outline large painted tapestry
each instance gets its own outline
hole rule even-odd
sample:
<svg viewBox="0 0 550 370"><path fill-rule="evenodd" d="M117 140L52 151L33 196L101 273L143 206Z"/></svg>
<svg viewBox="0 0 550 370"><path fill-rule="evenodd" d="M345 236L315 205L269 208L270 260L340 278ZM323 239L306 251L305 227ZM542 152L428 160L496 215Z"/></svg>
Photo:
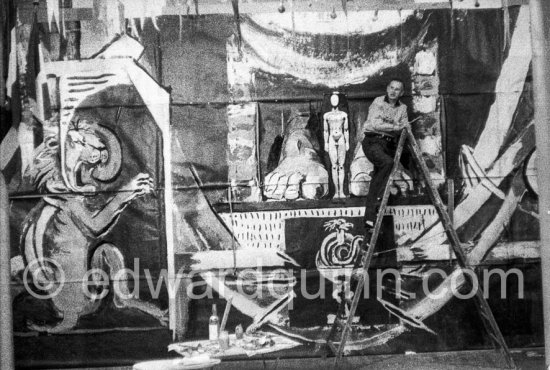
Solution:
<svg viewBox="0 0 550 370"><path fill-rule="evenodd" d="M346 20L298 13L292 17L278 14L244 16L239 34L229 37L227 72L230 97L244 102L227 107L227 179L222 172L217 179L229 182L221 192L202 186L212 208L236 240L231 241L228 253L262 255L261 267L286 269L295 293L294 302L267 321L278 331L307 342L317 343L325 337L336 309L342 277L348 276L362 236L362 197L367 192L372 168L359 146L371 99L383 93L384 81L395 76L405 80L410 118L417 119L412 126L424 158L442 195L455 205L453 217L471 264L490 268L491 264L537 258L536 201L532 190L533 174L526 165L534 149L530 87L529 13L526 7L515 7L506 12L499 10L455 11L449 24L447 11L406 12L386 11L351 14ZM401 180L395 183L385 239L382 243L374 265L398 268L401 291L396 291L395 281L383 281L383 295L370 301L370 308L387 315L359 315L363 330L349 349L379 351L406 332L442 333L441 315L451 315L446 307L475 322L470 309L454 297L464 283L460 270L456 270L443 228L414 169L401 173ZM347 117L348 147L343 160L345 198L335 197L337 182L323 120L332 109ZM304 283L312 293L325 289L324 299L313 300L298 287ZM238 310L259 323L255 304ZM463 334L479 345L480 335L472 325ZM438 298L424 295L421 288L426 279ZM206 264L209 252L202 250L201 263L213 267L216 254L211 252L212 261ZM253 266L235 257L231 267L248 269ZM444 269L446 280L429 275L434 267ZM336 90L340 98L334 110L328 101ZM518 268L530 275L531 268L518 263ZM454 339L447 336L441 342L453 343ZM450 194L449 180L453 182L454 193ZM531 316L535 306L530 296ZM216 35L214 44L224 41ZM209 162L204 156L201 165ZM513 297L507 304L515 305Z"/></svg>

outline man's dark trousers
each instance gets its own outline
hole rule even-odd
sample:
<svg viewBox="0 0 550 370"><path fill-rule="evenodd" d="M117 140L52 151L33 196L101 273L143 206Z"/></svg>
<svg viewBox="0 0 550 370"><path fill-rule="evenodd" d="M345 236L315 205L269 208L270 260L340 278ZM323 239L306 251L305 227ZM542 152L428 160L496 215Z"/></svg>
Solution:
<svg viewBox="0 0 550 370"><path fill-rule="evenodd" d="M366 204L364 221L374 223L377 215L377 208L379 207L385 186L391 173L394 161L394 157L397 149L397 144L398 138L389 137L385 137L375 134L366 134L362 144L363 150L367 158L374 166L374 173L372 177L368 193L366 199ZM400 161L407 169L409 166L409 155L404 148Z"/></svg>

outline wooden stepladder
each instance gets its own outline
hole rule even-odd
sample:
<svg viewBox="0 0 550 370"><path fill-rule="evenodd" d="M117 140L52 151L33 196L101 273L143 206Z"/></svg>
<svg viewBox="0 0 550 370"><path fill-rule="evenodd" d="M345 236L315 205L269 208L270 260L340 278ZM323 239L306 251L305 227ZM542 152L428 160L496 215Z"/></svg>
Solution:
<svg viewBox="0 0 550 370"><path fill-rule="evenodd" d="M354 269L360 269L360 273L356 274L357 282L351 302L343 298L340 303L338 311L332 327L326 341L336 357L335 366L343 355L347 339L351 331L353 318L363 291L368 270L372 260L382 224L382 220L386 210L391 186L399 165L405 143L408 142L413 160L419 168L423 178L426 183L431 202L435 207L442 223L449 242L455 254L459 267L471 273L464 273L467 283L476 290L474 297L475 303L486 330L494 345L502 354L509 368L516 368L511 354L479 284L474 285L471 278L475 273L474 268L469 265L456 231L438 192L430 177L429 171L425 162L421 155L409 125L401 133L398 144L391 173L386 184L378 213L371 237L367 241L368 233L364 237L359 256L355 263ZM351 304L349 311L345 320L338 320L345 311L346 302ZM340 331L340 339L336 340Z"/></svg>

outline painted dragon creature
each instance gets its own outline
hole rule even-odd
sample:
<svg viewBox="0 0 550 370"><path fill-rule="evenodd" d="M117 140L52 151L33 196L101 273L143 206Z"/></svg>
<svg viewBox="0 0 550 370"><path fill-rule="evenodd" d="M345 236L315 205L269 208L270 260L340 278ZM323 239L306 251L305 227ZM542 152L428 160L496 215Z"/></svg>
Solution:
<svg viewBox="0 0 550 370"><path fill-rule="evenodd" d="M54 308L62 319L55 325L46 325L28 320L29 329L38 331L63 332L73 329L81 316L94 312L98 309L102 299L107 296L100 286L105 285L97 271L104 271L111 281L115 279L114 303L117 308L134 307L155 316L164 325L165 313L152 303L141 301L128 294L126 276L119 273L125 268L123 254L113 245L104 240L104 236L110 232L127 206L137 198L154 192L154 183L150 175L143 173L138 174L115 191L107 186L119 177L122 167L122 146L113 130L97 122L75 119L71 122L65 138L60 138L59 119L55 116L44 124L44 141L35 151L33 162L26 170L25 176L38 191L45 195L25 218L20 241L20 251L25 265L24 284L51 300ZM82 289L87 283L88 289Z"/></svg>

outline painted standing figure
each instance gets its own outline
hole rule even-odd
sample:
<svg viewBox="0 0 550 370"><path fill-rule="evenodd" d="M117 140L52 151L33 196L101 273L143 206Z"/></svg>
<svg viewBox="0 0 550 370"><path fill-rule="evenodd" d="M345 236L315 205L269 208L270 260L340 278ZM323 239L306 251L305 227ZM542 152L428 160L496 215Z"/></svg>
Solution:
<svg viewBox="0 0 550 370"><path fill-rule="evenodd" d="M335 188L335 193L334 198L345 198L344 189L344 182L345 176L344 167L346 154L349 149L349 126L347 113L339 110L338 107L339 101L338 92L334 92L330 99L332 110L324 114L323 118L324 130L324 138L325 150L328 152L331 163L332 173L332 178Z"/></svg>

